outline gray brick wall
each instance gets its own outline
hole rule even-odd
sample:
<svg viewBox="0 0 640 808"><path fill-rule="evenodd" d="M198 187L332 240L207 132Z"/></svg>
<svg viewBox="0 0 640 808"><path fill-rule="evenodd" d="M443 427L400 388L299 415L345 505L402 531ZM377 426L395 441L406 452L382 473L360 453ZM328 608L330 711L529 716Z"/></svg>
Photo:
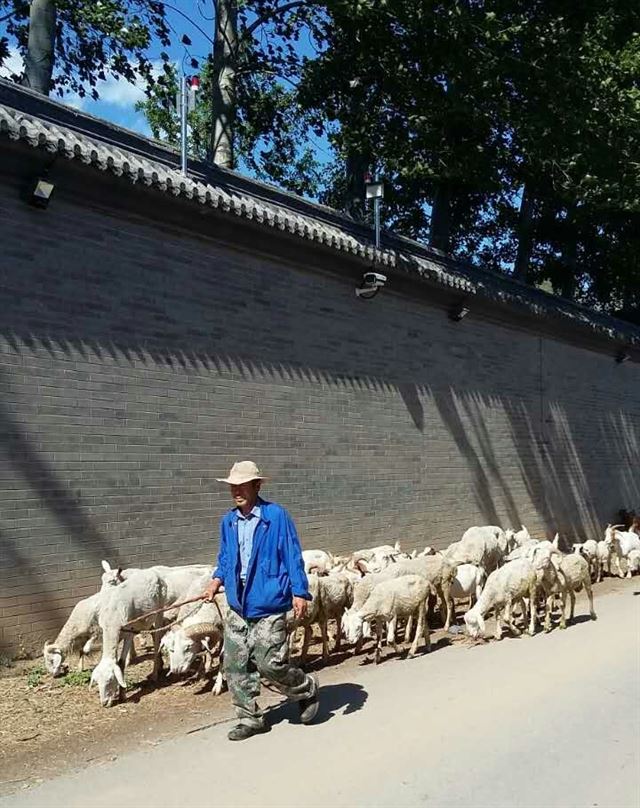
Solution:
<svg viewBox="0 0 640 808"><path fill-rule="evenodd" d="M454 325L440 308L387 289L370 303L355 299L352 281L226 246L161 223L141 222L71 202L60 192L46 213L27 208L12 187L0 185L0 294L3 312L0 333L0 649L32 648L55 634L75 600L97 589L100 558L127 565L213 560L219 519L229 504L227 491L214 481L237 459L254 458L271 478L263 493L290 508L305 546L342 550L399 538L405 548L448 544L474 523L525 524L539 536L556 531L595 536L620 507L639 505L639 366L615 364L612 357L508 323L484 320L474 314Z"/></svg>

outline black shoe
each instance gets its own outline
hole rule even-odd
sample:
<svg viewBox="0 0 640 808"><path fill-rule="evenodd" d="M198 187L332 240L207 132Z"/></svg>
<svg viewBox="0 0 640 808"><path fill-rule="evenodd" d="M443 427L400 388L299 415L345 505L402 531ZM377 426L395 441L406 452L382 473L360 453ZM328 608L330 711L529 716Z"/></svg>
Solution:
<svg viewBox="0 0 640 808"><path fill-rule="evenodd" d="M265 724L259 725L238 724L231 729L228 733L228 739L232 741L236 741L248 739L254 735L266 733L271 728Z"/></svg>
<svg viewBox="0 0 640 808"><path fill-rule="evenodd" d="M308 698L299 701L300 717L301 723L306 724L310 724L317 715L319 707L319 697L318 693L319 689L319 684L316 675L311 675L315 685L314 691L312 696Z"/></svg>

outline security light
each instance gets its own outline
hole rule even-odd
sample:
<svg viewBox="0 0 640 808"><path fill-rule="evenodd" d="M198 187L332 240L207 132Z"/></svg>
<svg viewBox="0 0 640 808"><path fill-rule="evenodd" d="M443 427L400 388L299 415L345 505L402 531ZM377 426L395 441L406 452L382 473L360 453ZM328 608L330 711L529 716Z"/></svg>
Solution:
<svg viewBox="0 0 640 808"><path fill-rule="evenodd" d="M38 178L33 188L30 199L30 202L33 206L44 209L48 207L49 201L56 186L48 180L43 178Z"/></svg>

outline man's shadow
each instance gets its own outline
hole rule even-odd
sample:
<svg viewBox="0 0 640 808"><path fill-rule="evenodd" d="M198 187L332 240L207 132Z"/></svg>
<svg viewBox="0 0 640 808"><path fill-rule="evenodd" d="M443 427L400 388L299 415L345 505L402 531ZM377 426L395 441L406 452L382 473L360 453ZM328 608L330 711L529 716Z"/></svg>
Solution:
<svg viewBox="0 0 640 808"><path fill-rule="evenodd" d="M332 718L339 712L345 715L358 711L362 708L369 696L361 685L350 683L340 684L321 686L319 690L319 709L317 715L311 724L315 725L324 723ZM299 712L298 705L294 702L286 701L269 710L267 714L267 721L272 726L286 720L299 724Z"/></svg>

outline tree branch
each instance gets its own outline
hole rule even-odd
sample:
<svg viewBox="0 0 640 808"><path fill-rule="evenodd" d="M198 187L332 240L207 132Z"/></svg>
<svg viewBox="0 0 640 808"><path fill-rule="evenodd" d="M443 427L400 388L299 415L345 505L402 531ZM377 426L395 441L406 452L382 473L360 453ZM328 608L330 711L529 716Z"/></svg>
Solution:
<svg viewBox="0 0 640 808"><path fill-rule="evenodd" d="M256 29L270 18L274 17L301 6L309 5L308 0L293 0L293 1L273 9L272 11L254 21L251 25L247 27L243 33L246 35L251 35Z"/></svg>
<svg viewBox="0 0 640 808"><path fill-rule="evenodd" d="M214 44L212 38L192 19L186 14L178 8L161 0L157 0L166 8L168 8L175 12L181 16L193 25L212 45Z"/></svg>

